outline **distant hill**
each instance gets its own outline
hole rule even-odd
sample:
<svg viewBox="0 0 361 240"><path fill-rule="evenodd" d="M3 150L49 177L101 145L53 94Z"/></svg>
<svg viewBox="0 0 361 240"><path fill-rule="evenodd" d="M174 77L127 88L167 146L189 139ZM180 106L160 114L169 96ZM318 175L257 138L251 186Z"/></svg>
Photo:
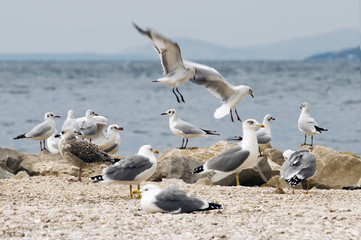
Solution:
<svg viewBox="0 0 361 240"><path fill-rule="evenodd" d="M193 60L302 60L310 56L324 52L338 51L343 49L347 49L359 45L360 33L358 29L343 29L336 31L307 37L291 39L271 44L231 48L203 41L185 38L178 38L172 39L179 44L182 52L182 56L186 59ZM157 60L159 59L150 42L148 42L143 45L137 47L131 48L117 54L111 55L86 53L80 54L0 54L0 60L84 60L94 61L111 60Z"/></svg>
<svg viewBox="0 0 361 240"><path fill-rule="evenodd" d="M334 51L318 54L311 56L305 59L306 60L349 60L353 61L356 60L360 61L361 59L361 53L359 45L358 47L343 50L339 51Z"/></svg>

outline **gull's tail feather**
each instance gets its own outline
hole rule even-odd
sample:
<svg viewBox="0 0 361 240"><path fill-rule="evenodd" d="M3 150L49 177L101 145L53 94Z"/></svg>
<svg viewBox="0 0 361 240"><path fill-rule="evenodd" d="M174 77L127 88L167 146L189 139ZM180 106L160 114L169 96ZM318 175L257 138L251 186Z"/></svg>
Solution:
<svg viewBox="0 0 361 240"><path fill-rule="evenodd" d="M223 208L220 204L212 203L208 203L208 207L203 209L198 210L201 211L205 211L212 210L223 209Z"/></svg>
<svg viewBox="0 0 361 240"><path fill-rule="evenodd" d="M23 134L18 136L12 139L15 139L13 140L17 139L26 138L25 135L26 134Z"/></svg>
<svg viewBox="0 0 361 240"><path fill-rule="evenodd" d="M320 132L321 133L323 131L328 131L328 129L322 128L315 125L316 131Z"/></svg>
<svg viewBox="0 0 361 240"><path fill-rule="evenodd" d="M222 106L217 109L216 110L214 113L214 118L219 119L224 117L230 113L230 107L228 105L224 104Z"/></svg>
<svg viewBox="0 0 361 240"><path fill-rule="evenodd" d="M193 174L199 173L204 171L203 164L202 166L198 167L193 170Z"/></svg>
<svg viewBox="0 0 361 240"><path fill-rule="evenodd" d="M96 176L90 177L90 180L93 180L95 182L103 181L104 180L102 175L98 175Z"/></svg>
<svg viewBox="0 0 361 240"><path fill-rule="evenodd" d="M201 129L205 132L206 132L207 135L221 135L215 132L217 131L209 130Z"/></svg>

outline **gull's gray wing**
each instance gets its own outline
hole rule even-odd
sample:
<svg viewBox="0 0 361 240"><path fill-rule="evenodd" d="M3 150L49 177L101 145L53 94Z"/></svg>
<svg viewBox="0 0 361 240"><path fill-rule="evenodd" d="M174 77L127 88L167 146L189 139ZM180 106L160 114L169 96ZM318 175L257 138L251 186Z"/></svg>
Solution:
<svg viewBox="0 0 361 240"><path fill-rule="evenodd" d="M227 172L232 171L238 168L248 157L250 153L248 150L242 150L242 147L238 145L235 146L225 151L221 154L218 156L211 159L205 163L206 168L214 170Z"/></svg>
<svg viewBox="0 0 361 240"><path fill-rule="evenodd" d="M173 127L180 131L184 133L185 134L205 134L205 132L201 129L191 124L180 119L178 119L178 121L176 125Z"/></svg>
<svg viewBox="0 0 361 240"><path fill-rule="evenodd" d="M178 189L174 186L162 190L159 194L158 193L155 197L156 200L154 204L161 209L170 212L176 212L187 213L199 210L201 210L206 207L207 204L203 201L183 191Z"/></svg>
<svg viewBox="0 0 361 240"><path fill-rule="evenodd" d="M271 138L266 132L262 131L257 131L257 138L258 144L266 144L270 142L271 140Z"/></svg>
<svg viewBox="0 0 361 240"><path fill-rule="evenodd" d="M187 67L194 67L196 72L195 77L189 80L207 89L215 96L225 102L229 97L233 95L235 91L230 83L224 79L222 75L217 71L215 69L208 66L188 61L184 61L184 65Z"/></svg>
<svg viewBox="0 0 361 240"><path fill-rule="evenodd" d="M304 150L300 150L293 153L288 160L284 162L281 168L280 175L282 178L286 180L291 179L296 176L299 181L301 181L311 176L315 173L316 169L316 160L313 154L310 153L309 150L305 149Z"/></svg>
<svg viewBox="0 0 361 240"><path fill-rule="evenodd" d="M80 140L70 144L67 148L68 151L79 158L83 161L87 163L102 162L107 162L105 161L113 162L114 160L106 153L100 149L99 149L97 145L94 144L87 141Z"/></svg>
<svg viewBox="0 0 361 240"><path fill-rule="evenodd" d="M87 121L84 121L79 124L80 130L80 132L84 135L95 135L97 131L97 124L93 121L89 120L85 120Z"/></svg>
<svg viewBox="0 0 361 240"><path fill-rule="evenodd" d="M153 165L147 157L141 155L135 154L137 155L130 155L113 165L109 166L103 170L103 175L106 175L107 178L112 180L125 181L131 181L135 179L137 175L152 167Z"/></svg>
<svg viewBox="0 0 361 240"><path fill-rule="evenodd" d="M48 131L51 131L52 127L50 123L46 122L44 122L36 126L31 130L27 133L26 132L25 137L38 137L46 134L50 132Z"/></svg>
<svg viewBox="0 0 361 240"><path fill-rule="evenodd" d="M170 74L180 68L184 68L184 66L182 58L180 49L177 43L170 40L158 33L150 29L145 30L141 28L134 23L133 22L134 27L138 30L138 32L150 39L155 49L160 57L164 72L164 75Z"/></svg>

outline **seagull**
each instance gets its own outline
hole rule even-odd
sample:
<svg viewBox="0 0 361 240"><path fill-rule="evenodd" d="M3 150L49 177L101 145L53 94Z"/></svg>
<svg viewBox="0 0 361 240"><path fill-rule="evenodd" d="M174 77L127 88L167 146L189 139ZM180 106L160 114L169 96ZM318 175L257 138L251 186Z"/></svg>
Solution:
<svg viewBox="0 0 361 240"><path fill-rule="evenodd" d="M179 118L175 109L170 109L165 112L160 114L169 116L169 126L171 131L176 135L182 137L182 145L179 149L185 149L187 145L188 141L188 138L191 138L201 136L216 135L220 135L215 133L217 132L215 131L202 129L193 125L192 124L182 120ZM184 146L184 143L184 139L186 139L186 142Z"/></svg>
<svg viewBox="0 0 361 240"><path fill-rule="evenodd" d="M117 125L118 124L113 124L108 127L107 132L108 135L111 135L115 136L115 140L113 144L113 145L106 149L104 151L108 153L109 154L115 154L118 150L120 146L121 140L121 139L120 135L118 131L124 130L122 129L124 128Z"/></svg>
<svg viewBox="0 0 361 240"><path fill-rule="evenodd" d="M69 128L62 132L61 139L58 144L60 153L69 163L79 168L78 175L78 181L82 181L81 180L82 169L90 164L97 162L109 162L114 163L118 160L112 158L106 153L100 149L94 144L87 141L81 140L76 137L76 133L71 129Z"/></svg>
<svg viewBox="0 0 361 240"><path fill-rule="evenodd" d="M183 62L180 49L178 44L166 38L160 34L150 29L144 30L134 23L133 22L134 27L143 35L149 38L160 57L161 62L163 69L163 73L164 77L153 81L162 83L173 88L173 92L177 99L178 103L185 102L183 95L179 92L178 88L179 86L195 76L195 69L192 67L186 67ZM177 94L179 94L180 100Z"/></svg>
<svg viewBox="0 0 361 240"><path fill-rule="evenodd" d="M210 91L215 97L219 98L222 102L222 106L217 109L214 113L214 118L219 119L224 117L230 113L231 121L234 122L232 111L234 109L238 121L241 121L236 108L238 104L243 98L247 94L254 98L253 91L249 86L243 85L234 86L224 79L222 75L216 70L208 66L193 62L185 61L185 66L189 68L194 68L196 73L194 78L191 79L191 82L203 87Z"/></svg>
<svg viewBox="0 0 361 240"><path fill-rule="evenodd" d="M106 124L102 118L100 121L99 121L97 117L99 115L93 112L93 110L90 109L86 111L86 113L85 118L79 118L77 119L79 126L78 124L80 131L82 139L83 138L89 139L90 143L91 142L92 138L96 133L99 125L103 125Z"/></svg>
<svg viewBox="0 0 361 240"><path fill-rule="evenodd" d="M56 118L60 118L60 116L58 116L51 112L47 112L46 114L45 112L44 119L45 121L36 126L28 132L24 134L18 136L12 139L23 139L23 138L27 139L31 139L40 141L40 149L41 151L46 150L45 145L45 140L49 138L54 132L56 128L56 124L54 120ZM42 143L43 141L43 145L42 147Z"/></svg>
<svg viewBox="0 0 361 240"><path fill-rule="evenodd" d="M61 138L59 137L61 137L58 132L56 128L54 132L47 140L47 144L49 151L53 154L59 153L59 149L58 144Z"/></svg>
<svg viewBox="0 0 361 240"><path fill-rule="evenodd" d="M118 131L122 130L124 129L116 124L109 125L106 133L104 130L106 126L106 125L102 124L98 126L97 131L95 135L92 138L92 143L96 144L101 149L110 154L112 154L116 152L119 148L121 139Z"/></svg>
<svg viewBox="0 0 361 240"><path fill-rule="evenodd" d="M258 146L257 142L256 129L258 127L264 127L264 124L259 124L256 120L252 119L248 119L242 123L243 133L243 139L241 143L225 151L219 155L209 160L201 166L194 169L192 173L205 173L212 172L221 173L216 177L227 175L236 172L236 185L239 186L239 172L243 169L251 167L257 163ZM213 182L218 181L212 177Z"/></svg>
<svg viewBox="0 0 361 240"><path fill-rule="evenodd" d="M133 191L133 193L141 194L141 206L143 210L150 212L157 212L180 213L190 213L196 211L203 211L220 209L224 208L220 205L215 203L211 203L207 202L189 194L184 191L179 189L175 185L165 189L162 189L155 185L149 184L137 191Z"/></svg>
<svg viewBox="0 0 361 240"><path fill-rule="evenodd" d="M271 140L271 121L276 119L270 114L268 114L264 117L263 122L264 128L261 128L256 132L258 144L259 146L259 156L263 156L260 149L260 146L264 145L270 142Z"/></svg>
<svg viewBox="0 0 361 240"><path fill-rule="evenodd" d="M63 131L68 128L70 128L74 130L74 131L78 131L80 130L78 124L77 120L76 119L75 114L73 110L68 110L67 118L64 122L62 126L61 131Z"/></svg>
<svg viewBox="0 0 361 240"><path fill-rule="evenodd" d="M323 128L319 127L317 123L310 115L309 103L308 102L304 102L301 106L300 108L302 109L298 122L298 126L299 130L305 134L305 140L303 145L307 145L306 143L307 135L311 135L311 142L310 146L313 146L313 135L322 133L322 131L328 131L328 129Z"/></svg>
<svg viewBox="0 0 361 240"><path fill-rule="evenodd" d="M292 188L292 192L294 195L294 187L299 183L305 179L307 179L307 193L308 195L309 184L309 180L308 178L314 175L316 171L316 159L314 155L308 149L304 149L296 151L297 152L287 149L283 154L285 161L282 165L280 173L281 178L287 181Z"/></svg>
<svg viewBox="0 0 361 240"><path fill-rule="evenodd" d="M156 169L157 165L157 160L153 153L159 153L158 151L153 149L150 145L143 145L139 150L137 154L133 155L129 155L124 158L115 164L109 166L104 169L102 175L95 176L90 178L91 180L100 181L118 181L123 184L129 184L130 193L130 197L133 197L132 188L132 184L138 185L138 191L140 188L140 183L149 179L154 173Z"/></svg>

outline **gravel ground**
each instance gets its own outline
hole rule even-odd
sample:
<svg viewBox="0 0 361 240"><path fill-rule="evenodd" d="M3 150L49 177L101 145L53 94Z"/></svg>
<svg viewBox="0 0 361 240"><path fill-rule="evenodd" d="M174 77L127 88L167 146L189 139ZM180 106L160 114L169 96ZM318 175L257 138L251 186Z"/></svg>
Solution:
<svg viewBox="0 0 361 240"><path fill-rule="evenodd" d="M224 209L215 211L184 214L147 213L140 209L140 199L130 199L128 186L115 183L93 183L86 179L82 182L69 182L69 176L62 176L22 177L18 175L10 179L0 181L0 239L18 238L31 239L186 239L330 239L361 239L361 191L329 190L312 189L308 195L302 190L297 190L293 196L288 189L285 194L276 194L274 188L205 186L194 184L188 184L176 179L167 179L159 183L153 183L163 188L175 184L180 188L205 200L218 202L223 205ZM144 182L142 186L148 183Z"/></svg>

